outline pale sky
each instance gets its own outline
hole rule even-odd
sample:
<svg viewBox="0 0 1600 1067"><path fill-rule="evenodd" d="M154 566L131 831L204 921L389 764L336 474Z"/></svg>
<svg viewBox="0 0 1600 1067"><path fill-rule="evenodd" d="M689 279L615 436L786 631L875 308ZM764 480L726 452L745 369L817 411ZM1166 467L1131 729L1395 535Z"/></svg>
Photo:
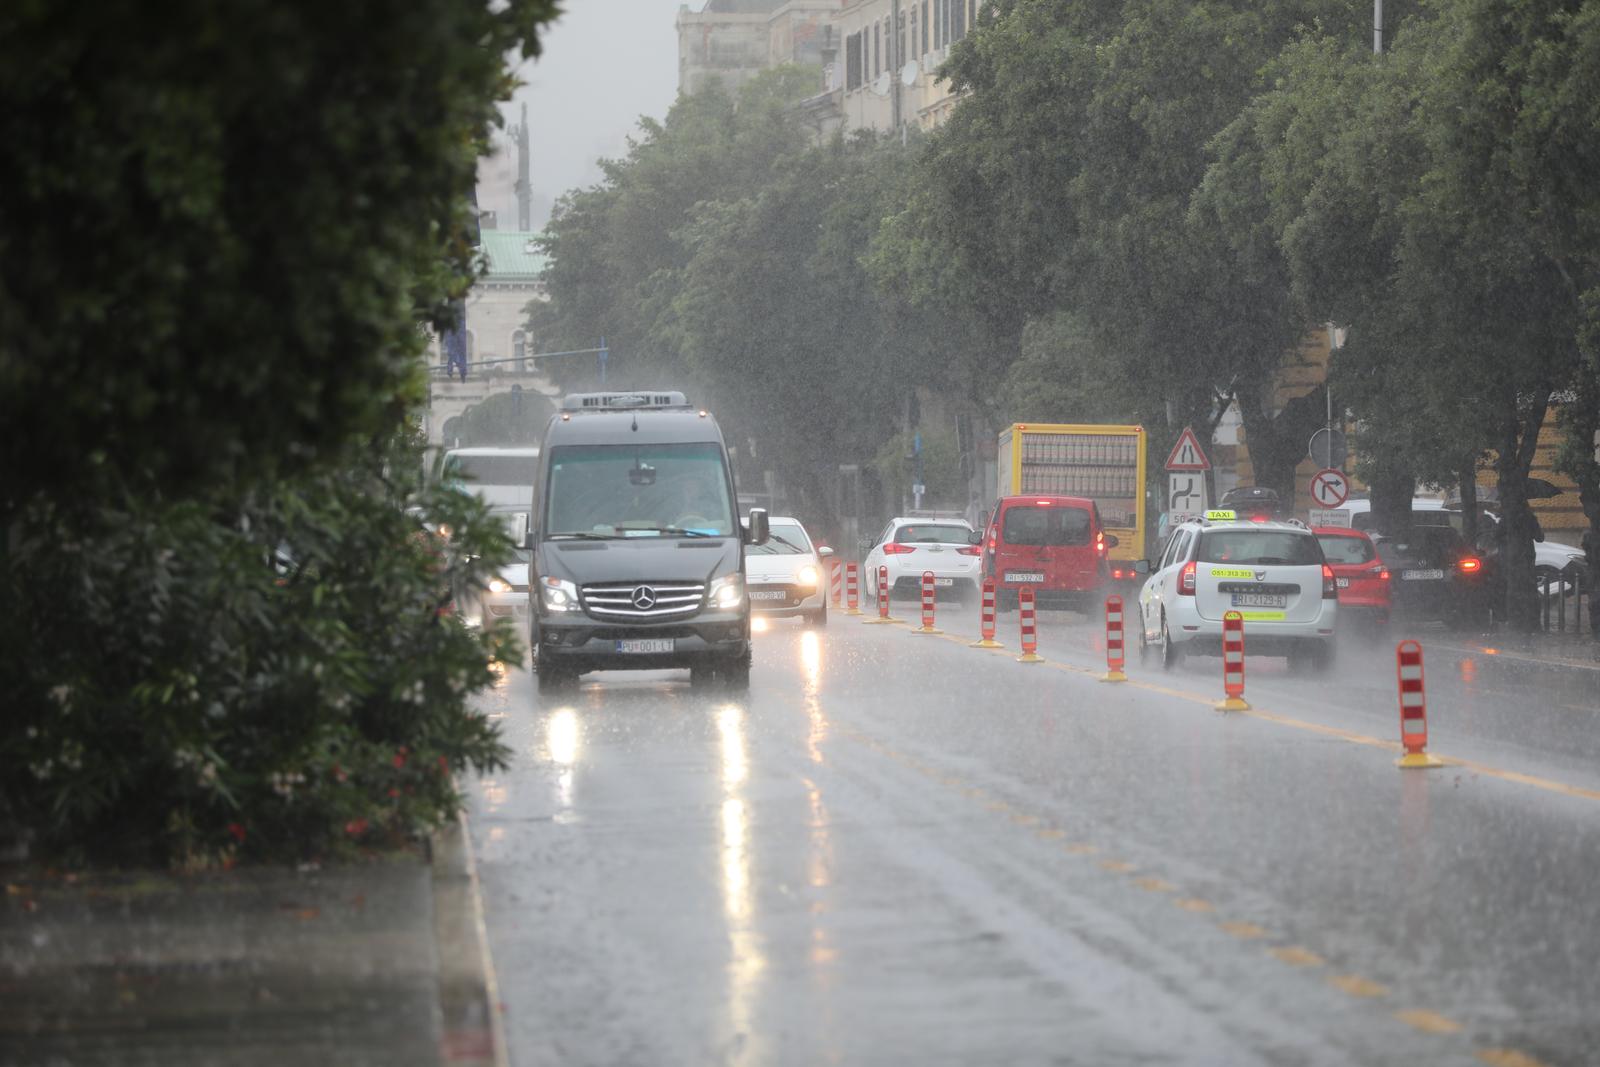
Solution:
<svg viewBox="0 0 1600 1067"><path fill-rule="evenodd" d="M527 102L531 129L532 229L542 229L557 196L570 189L599 181L598 158L621 156L641 114L662 119L677 94L677 43L674 23L682 0L565 0L566 14L543 36L544 54L539 60L523 64L518 72L524 84L503 110L510 123L517 121L520 103ZM500 229L514 229L517 223L513 185L516 175L516 148L501 136L505 151L480 165L479 208L498 211ZM700 10L705 0L688 0L692 10Z"/></svg>

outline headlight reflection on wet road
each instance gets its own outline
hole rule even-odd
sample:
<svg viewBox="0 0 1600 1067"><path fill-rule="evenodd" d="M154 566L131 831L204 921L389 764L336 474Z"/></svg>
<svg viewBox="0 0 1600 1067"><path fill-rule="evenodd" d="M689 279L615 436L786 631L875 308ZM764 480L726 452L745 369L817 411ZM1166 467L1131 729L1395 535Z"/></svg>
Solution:
<svg viewBox="0 0 1600 1067"><path fill-rule="evenodd" d="M580 748L580 726L576 709L571 707L561 707L552 712L546 724L545 758L559 767L557 778L557 801L562 810L570 810L573 803L573 788L574 768Z"/></svg>
<svg viewBox="0 0 1600 1067"><path fill-rule="evenodd" d="M721 859L723 900L730 952L728 967L728 1023L730 1034L750 1041L756 1036L755 1007L758 1001L760 978L767 964L762 943L751 921L753 908L752 877L749 847L749 814L744 790L749 772L743 708L727 704L717 712L724 794L721 810Z"/></svg>

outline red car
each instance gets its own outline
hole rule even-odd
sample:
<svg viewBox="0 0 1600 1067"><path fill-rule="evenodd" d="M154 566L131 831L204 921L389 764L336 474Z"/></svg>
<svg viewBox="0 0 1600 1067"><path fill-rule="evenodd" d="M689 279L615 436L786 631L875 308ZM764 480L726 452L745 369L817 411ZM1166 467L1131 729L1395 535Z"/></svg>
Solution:
<svg viewBox="0 0 1600 1067"><path fill-rule="evenodd" d="M1039 606L1065 606L1092 611L1109 579L1108 550L1118 544L1115 536L1104 532L1094 500L1063 496L1009 496L999 500L985 536L984 575L996 578L1000 609L1013 611L1018 601L1018 590L1024 586L1033 587Z"/></svg>
<svg viewBox="0 0 1600 1067"><path fill-rule="evenodd" d="M1325 559L1336 579L1340 622L1350 620L1360 627L1381 629L1389 625L1391 609L1391 573L1381 559L1371 538L1364 531L1337 527L1317 527L1313 532L1322 548Z"/></svg>

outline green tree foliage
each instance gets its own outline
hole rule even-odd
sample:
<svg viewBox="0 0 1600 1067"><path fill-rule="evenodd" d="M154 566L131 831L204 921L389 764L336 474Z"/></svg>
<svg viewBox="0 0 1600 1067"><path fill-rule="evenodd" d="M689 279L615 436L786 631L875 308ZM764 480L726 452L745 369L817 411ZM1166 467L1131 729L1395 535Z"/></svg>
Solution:
<svg viewBox="0 0 1600 1067"><path fill-rule="evenodd" d="M533 390L522 390L519 400L508 392L497 393L465 410L455 428L455 433L461 446L538 445L547 424L557 408L551 399Z"/></svg>
<svg viewBox="0 0 1600 1067"><path fill-rule="evenodd" d="M418 312L434 312L467 280L471 249L465 237L476 157L506 84L504 54L537 52L536 28L555 13L555 0L384 2L356 6L288 0L81 7L27 0L0 11L0 448L11 465L0 499L1 523L39 494L103 502L108 493L194 490L228 478L293 471L338 450L351 433L385 433L420 395Z"/></svg>
<svg viewBox="0 0 1600 1067"><path fill-rule="evenodd" d="M470 189L498 100L511 89L504 57L538 53L537 29L555 14L555 0L413 0L346 6L287 0L76 7L28 0L0 9L0 439L11 468L0 495L0 675L0 832L22 829L46 855L93 861L206 863L319 854L432 826L456 810L451 771L497 766L506 753L467 697L493 680L492 663L519 656L508 634L466 631L449 613L452 590L477 581L509 552L501 526L463 495L423 489L421 454L405 427L425 381L423 328L471 283ZM426 530L453 529L449 546Z"/></svg>
<svg viewBox="0 0 1600 1067"><path fill-rule="evenodd" d="M399 441L391 448L350 447L327 472L242 493L230 491L103 512L104 523L89 533L49 503L35 503L13 535L0 634L9 660L26 668L19 688L11 688L0 743L0 813L32 830L41 854L78 861L214 864L231 858L284 859L328 854L426 828L457 807L452 774L469 766L494 769L510 755L483 713L468 706L468 696L493 682L492 663L521 660L516 637L504 630L469 631L450 615L453 588L486 581L491 566L510 557L508 538L475 498L441 487L423 488L420 444ZM455 532L449 543L418 520Z"/></svg>

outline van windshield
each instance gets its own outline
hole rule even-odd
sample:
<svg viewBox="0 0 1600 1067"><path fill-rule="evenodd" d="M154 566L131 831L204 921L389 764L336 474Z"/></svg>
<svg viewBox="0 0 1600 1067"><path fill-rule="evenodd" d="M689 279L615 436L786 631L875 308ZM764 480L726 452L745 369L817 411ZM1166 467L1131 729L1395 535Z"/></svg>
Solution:
<svg viewBox="0 0 1600 1067"><path fill-rule="evenodd" d="M547 509L544 537L577 536L641 537L671 535L732 536L738 529L729 492L729 482L722 448L714 442L565 446L551 449L546 495Z"/></svg>
<svg viewBox="0 0 1600 1067"><path fill-rule="evenodd" d="M1044 546L1080 546L1089 544L1091 524L1089 511L1081 508L1064 507L1015 506L1006 510L1003 525L1002 540L1009 545Z"/></svg>
<svg viewBox="0 0 1600 1067"><path fill-rule="evenodd" d="M539 457L532 455L474 455L448 454L445 460L442 477L445 481L457 483L465 482L476 485L495 485L532 486L536 479Z"/></svg>

